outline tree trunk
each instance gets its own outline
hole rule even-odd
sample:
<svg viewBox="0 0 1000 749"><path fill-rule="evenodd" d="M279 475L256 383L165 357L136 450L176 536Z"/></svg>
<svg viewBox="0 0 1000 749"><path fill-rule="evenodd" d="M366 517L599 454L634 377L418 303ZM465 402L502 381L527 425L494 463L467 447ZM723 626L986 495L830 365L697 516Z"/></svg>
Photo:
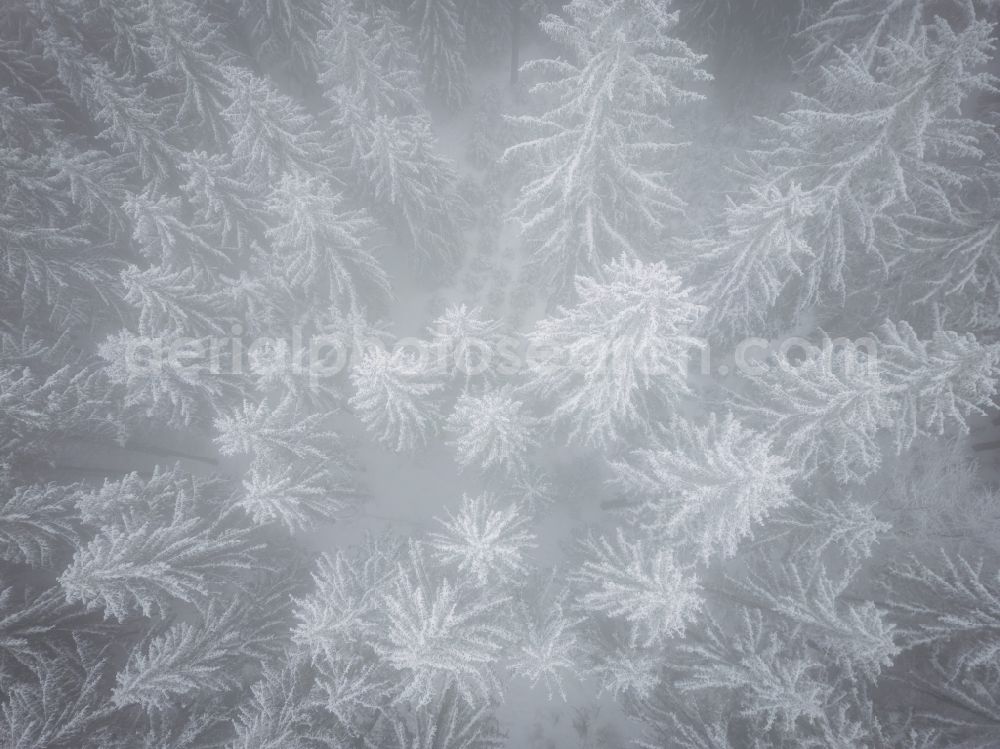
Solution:
<svg viewBox="0 0 1000 749"><path fill-rule="evenodd" d="M521 19L521 10L522 0L509 0L511 15L511 51L510 80L511 86L516 86L518 82L519 69L520 65L519 58L520 47Z"/></svg>

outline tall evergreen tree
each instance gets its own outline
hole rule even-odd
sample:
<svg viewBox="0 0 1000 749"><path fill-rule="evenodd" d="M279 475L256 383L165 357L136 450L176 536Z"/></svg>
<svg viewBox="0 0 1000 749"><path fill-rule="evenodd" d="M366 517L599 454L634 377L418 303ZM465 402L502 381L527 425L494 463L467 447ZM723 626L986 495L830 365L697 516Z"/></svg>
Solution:
<svg viewBox="0 0 1000 749"><path fill-rule="evenodd" d="M465 52L466 38L458 3L453 0L408 0L407 13L414 31L416 46L428 92L449 108L459 108L467 102L469 84L463 56Z"/></svg>
<svg viewBox="0 0 1000 749"><path fill-rule="evenodd" d="M635 0L575 0L566 6L564 16L549 15L540 25L549 37L567 52L568 59L540 59L525 64L525 73L538 73L544 80L532 89L550 109L540 114L514 117L511 124L525 132L524 139L505 151L504 161L523 166L527 179L512 213L521 228L528 249L546 279L561 286L569 283L575 275L597 271L605 261L622 254L632 258L650 256L667 234L667 216L684 206L668 179L669 156L678 146L668 140L672 109L700 98L689 86L710 77L700 66L704 59L670 34L678 19L665 3Z"/></svg>
<svg viewBox="0 0 1000 749"><path fill-rule="evenodd" d="M648 423L645 415L654 407L673 408L689 390L687 382L688 356L703 344L689 333L703 308L693 302L689 293L663 263L647 264L622 257L602 267L597 278L578 276L575 285L578 302L539 322L528 336L533 353L529 362L527 391L552 404L551 419L568 427L571 439L601 445L621 439L631 429L643 429Z"/></svg>

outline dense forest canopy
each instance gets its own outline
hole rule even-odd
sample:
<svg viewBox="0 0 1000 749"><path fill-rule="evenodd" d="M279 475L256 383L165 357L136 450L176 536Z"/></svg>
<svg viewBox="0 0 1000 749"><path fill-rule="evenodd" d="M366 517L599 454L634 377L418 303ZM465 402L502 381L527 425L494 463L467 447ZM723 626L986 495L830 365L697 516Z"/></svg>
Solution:
<svg viewBox="0 0 1000 749"><path fill-rule="evenodd" d="M21 749L469 749L543 747L988 749L1000 746L1000 165L997 0L4 0L0 15L0 746Z"/></svg>

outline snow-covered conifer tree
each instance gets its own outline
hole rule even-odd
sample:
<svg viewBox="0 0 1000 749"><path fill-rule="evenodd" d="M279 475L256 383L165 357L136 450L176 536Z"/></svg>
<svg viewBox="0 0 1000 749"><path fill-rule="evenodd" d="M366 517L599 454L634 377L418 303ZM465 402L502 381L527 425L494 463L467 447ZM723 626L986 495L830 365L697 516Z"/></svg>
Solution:
<svg viewBox="0 0 1000 749"><path fill-rule="evenodd" d="M922 25L927 21L930 14L948 4L932 0L893 0L880 9L869 5L860 0L835 0L826 7L819 18L803 31L809 47L805 60L811 66L821 64L838 50L854 45L867 65L873 65L879 53L879 48L892 38L912 43L918 36Z"/></svg>
<svg viewBox="0 0 1000 749"><path fill-rule="evenodd" d="M384 537L368 537L363 544L320 556L312 576L315 588L309 595L298 600L295 615L298 621L293 634L295 641L313 653L332 659L337 652L350 649L369 635L379 609L378 596L393 578L400 560L400 544L393 539Z"/></svg>
<svg viewBox="0 0 1000 749"><path fill-rule="evenodd" d="M573 577L580 587L579 602L583 609L623 620L631 625L633 642L649 646L663 638L678 635L696 616L702 604L698 583L691 573L678 564L669 550L640 539L628 540L620 528L614 538L590 536L580 543L584 561Z"/></svg>
<svg viewBox="0 0 1000 749"><path fill-rule="evenodd" d="M61 150L51 155L50 162L60 183L69 193L69 197L82 211L84 216L102 229L106 229L109 236L114 238L126 233L126 221L122 207L126 197L125 183L128 167L128 159L119 154L112 154L99 150L79 151L62 143Z"/></svg>
<svg viewBox="0 0 1000 749"><path fill-rule="evenodd" d="M137 39L149 40L142 47L155 70L152 79L165 82L178 92L165 97L179 124L195 140L207 139L212 143L223 143L229 134L221 115L227 103L228 86L224 78L220 60L233 53L224 50L222 29L189 0L163 0L140 3L143 21L133 29Z"/></svg>
<svg viewBox="0 0 1000 749"><path fill-rule="evenodd" d="M287 618L291 602L287 581L279 578L274 590L268 590L268 581L241 592L238 600L223 602L214 599L199 607L199 618L194 621L179 621L159 631L155 629L132 650L127 661L117 675L112 701L118 706L138 704L149 710L166 711L185 700L231 690L242 682L245 669L253 670L272 663L276 654L284 655L281 634L287 631Z"/></svg>
<svg viewBox="0 0 1000 749"><path fill-rule="evenodd" d="M156 264L144 270L133 264L123 271L121 278L125 293L124 298L138 313L138 329L143 334L153 336L158 334L173 333L198 337L229 334L235 321L229 314L225 297L215 289L208 274L194 267L184 267L177 271Z"/></svg>
<svg viewBox="0 0 1000 749"><path fill-rule="evenodd" d="M214 238L221 240L226 248L233 247L237 248L233 255L245 255L251 241L263 233L265 212L261 198L253 188L251 178L241 172L233 160L226 155L194 151L187 155L180 167L185 180L179 187L192 208L194 222L206 228Z"/></svg>
<svg viewBox="0 0 1000 749"><path fill-rule="evenodd" d="M118 711L107 701L103 684L110 661L107 649L81 635L56 648L54 653L33 660L28 666L31 672L30 679L19 683L11 689L0 713L0 736L11 746L57 747L82 746L92 741L94 746L112 739L110 718Z"/></svg>
<svg viewBox="0 0 1000 749"><path fill-rule="evenodd" d="M708 279L701 293L708 309L700 328L713 339L727 333L737 336L767 331L766 327L771 321L770 312L775 306L790 277L801 273L800 264L809 263L812 253L803 235L805 221L814 208L797 184L791 183L784 192L776 186L750 187L751 195L737 203L730 198L727 206L724 237L696 241L693 246L700 252L698 260Z"/></svg>
<svg viewBox="0 0 1000 749"><path fill-rule="evenodd" d="M995 559L969 558L942 550L936 554L918 553L908 560L893 565L883 582L888 601L899 622L898 627L904 647L915 649L916 665L905 674L904 686L922 696L926 706L919 714L919 724L925 731L945 737L948 742L987 746L997 738L1000 712L995 689L1000 673L996 658L1000 645L997 626L1000 603Z"/></svg>
<svg viewBox="0 0 1000 749"><path fill-rule="evenodd" d="M918 435L942 435L946 428L965 431L969 414L980 413L983 405L990 403L996 391L997 347L979 344L971 334L963 335L939 330L931 341L921 341L907 323L885 323L874 336L855 341L824 339L819 346L810 347L803 360L795 363L772 354L762 374L750 375L759 392L745 408L749 414L766 421L777 437L777 443L811 472L823 461L829 464L836 479L843 482L862 482L883 460L877 433L892 427L895 431L897 450L907 449Z"/></svg>
<svg viewBox="0 0 1000 749"><path fill-rule="evenodd" d="M456 564L459 571L471 575L483 586L493 583L517 582L527 571L527 554L534 544L534 535L528 529L529 517L520 505L512 504L500 508L494 495L485 494L474 497L464 496L461 507L457 514L448 513L446 518L439 521L444 529L428 536L428 544L434 555L445 564Z"/></svg>
<svg viewBox="0 0 1000 749"><path fill-rule="evenodd" d="M59 580L69 601L80 601L90 610L102 610L106 617L122 620L137 612L147 616L169 612L173 601L192 603L206 600L220 581L253 565L253 552L260 549L245 529L223 527L221 520L210 521L198 516L191 505L194 498L179 492L176 496L174 512L166 518L145 516L140 512L128 513L102 527L95 537L77 550L70 565L62 573Z"/></svg>
<svg viewBox="0 0 1000 749"><path fill-rule="evenodd" d="M370 249L373 223L362 211L341 209L342 197L333 193L328 184L318 181L286 175L270 197L268 205L275 218L274 225L266 232L276 253L274 261L286 278L292 290L305 291L318 307L339 303L350 309L359 304L359 294L365 290L388 295L389 281ZM364 296L371 302L376 301L370 293Z"/></svg>
<svg viewBox="0 0 1000 749"><path fill-rule="evenodd" d="M6 452L6 462L30 456L37 458L50 454L53 447L62 440L84 437L120 437L125 428L120 419L121 412L113 401L103 369L92 357L61 351L59 345L50 348L26 338L23 346L15 344L0 357L0 425L4 434L3 447ZM0 336L0 349L6 349L11 339Z"/></svg>
<svg viewBox="0 0 1000 749"><path fill-rule="evenodd" d="M993 47L990 24L973 18L952 24L940 17L915 23L905 37L888 36L873 52L874 62L863 49L837 48L831 61L821 68L814 96L798 96L794 106L768 125L772 142L751 156L758 169L746 206L732 211L730 233L708 255L710 265L709 302L723 305L721 314L744 315L728 324L737 331L751 328L770 312L755 305L774 305L786 285L797 316L816 304L843 304L849 289L854 295L889 277L887 273L872 277L870 267L888 268L919 247L920 224L911 220L912 215L949 224L964 213L961 203L962 188L974 174L966 166L984 157L983 145L990 137L983 122L962 115L963 103L996 86L983 69ZM776 224L776 213L760 200L795 194L798 212ZM738 291L739 302L714 295L727 288Z"/></svg>
<svg viewBox="0 0 1000 749"><path fill-rule="evenodd" d="M427 552L417 545L411 545L406 561L402 563L382 596L374 645L376 652L399 673L402 687L399 698L424 707L453 684L465 699L477 704L490 699L499 689L497 667L502 647L508 642L512 633L502 625L507 601L490 589L476 589L437 572L427 563Z"/></svg>
<svg viewBox="0 0 1000 749"><path fill-rule="evenodd" d="M382 216L413 249L418 263L452 268L461 258L461 226L468 212L465 202L457 190L457 180L450 163L435 152L429 122L422 116L391 117L379 116L369 122L361 156L361 169L376 215Z"/></svg>
<svg viewBox="0 0 1000 749"><path fill-rule="evenodd" d="M239 0L239 15L246 19L250 29L254 51L265 60L290 65L294 72L311 77L316 75L319 54L317 50L317 33L324 28L324 3L320 0Z"/></svg>
<svg viewBox="0 0 1000 749"><path fill-rule="evenodd" d="M530 450L538 445L536 419L526 412L525 404L515 398L509 385L490 391L479 397L466 393L460 396L445 425L455 449L458 462L464 467L474 467L486 472L498 471L507 475L522 474L527 471L527 457Z"/></svg>
<svg viewBox="0 0 1000 749"><path fill-rule="evenodd" d="M760 391L755 404L748 409L773 431L779 451L808 475L820 468L829 469L839 482L861 481L879 466L882 457L877 438L878 432L892 425L897 405L879 372L877 362L866 349L851 342L834 342L828 338L808 352L804 360L794 363L776 356L770 359L765 373L753 377Z"/></svg>
<svg viewBox="0 0 1000 749"><path fill-rule="evenodd" d="M316 165L324 163L320 135L313 119L296 102L277 91L272 84L244 68L231 68L226 71L232 101L222 114L233 131L231 150L234 158L255 185L265 187L277 180L286 172L315 173Z"/></svg>
<svg viewBox="0 0 1000 749"><path fill-rule="evenodd" d="M532 686L543 684L550 699L557 693L566 701L566 695L563 685L566 680L579 674L582 646L578 630L584 619L574 617L569 609L570 589L557 580L558 571L553 571L551 577L534 580L529 584L527 597L518 604L517 622L519 626L517 643L513 646L509 664L511 672L528 680Z"/></svg>
<svg viewBox="0 0 1000 749"><path fill-rule="evenodd" d="M215 427L218 434L216 441L222 453L227 455L280 456L302 460L310 459L321 460L327 457L328 451L340 446L340 440L334 432L324 426L325 415L321 413L304 414L301 405L293 396L287 394L279 399L266 398L259 403L244 401L242 407L216 418Z"/></svg>
<svg viewBox="0 0 1000 749"><path fill-rule="evenodd" d="M525 472L503 477L501 482L503 495L513 501L521 503L531 512L537 515L542 513L552 505L556 498L556 490L551 476L536 466L528 468Z"/></svg>
<svg viewBox="0 0 1000 749"><path fill-rule="evenodd" d="M81 539L80 529L73 501L73 487L49 484L31 486L3 487L4 498L0 503L0 560L11 563L45 567L51 566L58 556L68 549L73 549Z"/></svg>
<svg viewBox="0 0 1000 749"><path fill-rule="evenodd" d="M429 331L435 355L442 359L448 372L452 373L454 379L463 381L463 390L468 390L472 385L494 380L501 364L499 344L501 325L496 321L484 316L482 309L461 304L449 306L431 325Z"/></svg>
<svg viewBox="0 0 1000 749"><path fill-rule="evenodd" d="M3 643L0 647L0 688L7 689L18 680L21 667L59 652L60 648L72 643L75 635L85 634L96 638L107 633L108 628L95 622L81 607L67 602L59 585L43 589L29 586L8 586L0 589L0 635Z"/></svg>
<svg viewBox="0 0 1000 749"><path fill-rule="evenodd" d="M390 749L402 749L438 745L442 747L468 749L499 749L504 745L505 737L492 713L489 705L470 701L461 694L460 690L452 686L435 696L431 704L413 715L395 713L379 735L379 744Z"/></svg>
<svg viewBox="0 0 1000 749"><path fill-rule="evenodd" d="M513 212L534 259L547 279L559 285L569 285L574 275L593 272L616 256L642 257L652 253L654 243L667 235L667 216L684 205L668 179L669 156L677 147L668 140L671 110L701 97L689 88L692 83L710 78L700 66L703 59L670 34L678 19L667 3L630 0L575 0L567 5L563 16L550 15L540 24L547 35L568 53L566 58L533 60L524 66L525 73L537 73L545 79L533 89L550 108L541 114L512 118L512 125L525 131L524 140L506 150L503 160L523 166L530 180L523 186Z"/></svg>
<svg viewBox="0 0 1000 749"><path fill-rule="evenodd" d="M48 23L39 35L47 57L54 61L59 79L71 97L103 128L101 138L115 144L138 164L142 174L156 188L171 175L176 150L167 136L171 129L165 125L165 110L162 104L149 94L145 84L135 84L123 76L118 76L106 63L87 52L71 30L75 22L64 7L56 10L58 3L42 4Z"/></svg>
<svg viewBox="0 0 1000 749"><path fill-rule="evenodd" d="M6 206L0 225L4 246L2 257L5 271L0 287L6 305L18 305L11 310L12 319L30 319L39 314L56 322L77 323L100 314L100 308L115 297L110 288L114 262L94 244L109 240L107 224L115 223L96 204L103 200L110 201L119 215L121 171L125 169L124 159L109 159L110 164L95 159L93 150L81 154L42 137L52 127L44 121L33 123L9 124L15 138L20 127L35 127L41 140L21 147L16 140L0 146L0 161L3 165L2 186ZM89 181L107 177L107 193L88 190ZM7 104L20 108L24 100L18 97ZM92 228L83 214L100 223Z"/></svg>
<svg viewBox="0 0 1000 749"><path fill-rule="evenodd" d="M635 641L635 633L627 624L620 621L610 622L594 621L587 634L589 670L598 678L601 691L622 700L645 699L661 682L662 663L658 660L663 651L654 644L648 648Z"/></svg>
<svg viewBox="0 0 1000 749"><path fill-rule="evenodd" d="M246 613L239 605L219 606L210 603L204 612L202 621L190 622L181 621L148 638L133 649L123 669L118 672L112 701L119 706L137 704L151 710L167 710L177 701L203 694L231 689L239 684L241 661L252 658L253 654L247 636L253 623L246 620Z"/></svg>
<svg viewBox="0 0 1000 749"><path fill-rule="evenodd" d="M116 480L107 479L98 487L78 486L72 497L80 517L88 526L99 527L118 522L129 515L145 518L157 518L168 522L174 514L179 497L200 507L208 514L221 511L228 503L233 490L225 481L216 477L206 477L186 472L176 463L171 468L155 467L150 475L132 472Z"/></svg>
<svg viewBox="0 0 1000 749"><path fill-rule="evenodd" d="M407 14L414 31L417 52L421 63L425 84L429 93L450 108L458 108L465 104L468 98L468 78L463 57L466 41L458 2L454 0L408 0Z"/></svg>
<svg viewBox="0 0 1000 749"><path fill-rule="evenodd" d="M552 403L551 419L568 427L570 438L599 445L614 442L632 429L644 429L649 408L674 408L689 391L687 373L689 356L703 345L689 333L703 309L695 303L680 281L663 263L648 264L622 257L601 268L600 278L578 277L576 281L577 302L538 322L528 337L535 354L529 358L527 392Z"/></svg>
<svg viewBox="0 0 1000 749"><path fill-rule="evenodd" d="M349 401L355 413L377 440L387 447L398 452L412 450L424 445L431 436L437 432L441 416L439 400L444 386L441 378L430 369L426 350L423 356L401 347L391 352L377 345L370 348L353 367L351 377L355 392Z"/></svg>
<svg viewBox="0 0 1000 749"><path fill-rule="evenodd" d="M211 263L221 261L226 257L219 248L213 247L205 233L185 220L181 199L176 196L155 197L151 194L130 194L123 207L132 223L134 240L140 253L151 262L175 268L193 265L205 268Z"/></svg>
<svg viewBox="0 0 1000 749"><path fill-rule="evenodd" d="M677 684L684 693L705 690L732 690L740 714L761 722L753 730L765 733L775 726L792 735L798 735L796 728L805 728L822 720L826 703L833 697L830 685L822 683L819 662L807 654L785 649L776 632L768 636L759 613L745 612L737 632L729 632L710 619L700 643L682 646L692 660L684 668L685 674Z"/></svg>
<svg viewBox="0 0 1000 749"><path fill-rule="evenodd" d="M240 706L238 715L234 721L235 737L233 744L234 749L252 749L263 746L279 746L291 749L305 749L312 744L311 738L321 731L324 723L320 714L315 710L313 673L307 659L290 655L288 662L280 668L265 668L261 678L251 688L251 697Z"/></svg>
<svg viewBox="0 0 1000 749"><path fill-rule="evenodd" d="M904 236L901 244L913 266L897 296L900 306L912 299L918 303L918 309L931 309L937 324L989 335L1000 317L995 289L1000 288L1000 271L993 251L1000 228L1000 221L995 196L1000 187L1000 166L996 144L990 136L985 139L983 159L963 165L967 178L961 190L951 202L951 211L945 216L922 213L907 217L903 226Z"/></svg>
<svg viewBox="0 0 1000 749"><path fill-rule="evenodd" d="M309 460L301 465L288 463L265 456L254 461L243 483L243 492L236 502L258 524L277 522L291 530L306 530L316 521L331 521L350 514L365 496L344 466L333 461L329 463Z"/></svg>
<svg viewBox="0 0 1000 749"><path fill-rule="evenodd" d="M351 93L351 101L362 104L370 117L380 114L391 116L411 114L424 110L420 95L419 62L404 28L389 7L379 7L368 17L357 12L347 0L334 0L327 10L330 28L320 33L319 40L323 64L320 82L331 102L345 101L337 90L342 87Z"/></svg>
<svg viewBox="0 0 1000 749"><path fill-rule="evenodd" d="M142 7L139 3L105 2L90 8L87 20L94 26L101 26L112 31L99 47L103 57L111 61L117 68L129 75L137 75L142 72L147 60L146 46L148 41L139 31L139 27L143 20Z"/></svg>
<svg viewBox="0 0 1000 749"><path fill-rule="evenodd" d="M817 558L834 549L838 557L856 563L871 557L875 546L883 535L892 528L891 524L879 519L870 505L855 501L844 501L841 497L833 498L812 496L805 501L797 500L773 519L777 527L792 530L802 540L796 548L809 549Z"/></svg>
<svg viewBox="0 0 1000 749"><path fill-rule="evenodd" d="M986 570L984 560L967 560L960 555L944 553L935 556L923 555L893 565L890 579L893 584L889 592L891 605L901 618L903 640L908 646L933 644L950 647L958 664L965 666L995 665L995 658L1000 649L997 624L1000 619L1000 591L997 587L995 572Z"/></svg>
<svg viewBox="0 0 1000 749"><path fill-rule="evenodd" d="M316 681L319 705L325 714L332 716L334 725L333 730L335 735L357 736L367 734L377 725L380 719L391 713L391 704L398 689L391 669L371 656L367 650L354 650L335 653L324 653L325 657L318 661Z"/></svg>
<svg viewBox="0 0 1000 749"><path fill-rule="evenodd" d="M636 520L655 534L662 534L682 545L692 544L700 558L708 559L716 555L731 556L736 552L742 539L753 535L756 526L792 499L790 484L794 474L785 460L775 454L767 437L742 426L730 415L720 420L713 415L704 427L681 420L674 423L667 442L655 441L652 446L634 452L629 460L615 464L617 484L641 503L633 510Z"/></svg>
<svg viewBox="0 0 1000 749"><path fill-rule="evenodd" d="M930 340L921 341L911 326L904 322L894 323L888 322L879 329L879 363L885 378L898 393L901 401L901 413L895 422L898 446L907 448L916 435L923 434L943 435L946 429L968 431L968 418L974 414L985 414L983 408L994 402L1000 375L1000 346L979 344L974 335L938 330Z"/></svg>
<svg viewBox="0 0 1000 749"><path fill-rule="evenodd" d="M796 632L810 637L834 660L847 669L856 669L869 678L877 677L882 669L891 666L900 649L895 641L895 634L886 614L870 601L856 601L846 594L852 579L850 572L834 575L821 563L812 558L794 560L769 570L763 579L758 577L736 583L739 594L755 606L767 611L794 627Z"/></svg>
<svg viewBox="0 0 1000 749"><path fill-rule="evenodd" d="M123 407L142 411L146 416L173 428L180 428L205 419L211 414L214 403L218 403L228 389L211 373L207 358L211 349L210 343L202 339L192 339L190 347L174 348L174 337L153 337L134 334L128 331L121 331L103 342L97 352L106 363L104 371L111 384L123 389Z"/></svg>

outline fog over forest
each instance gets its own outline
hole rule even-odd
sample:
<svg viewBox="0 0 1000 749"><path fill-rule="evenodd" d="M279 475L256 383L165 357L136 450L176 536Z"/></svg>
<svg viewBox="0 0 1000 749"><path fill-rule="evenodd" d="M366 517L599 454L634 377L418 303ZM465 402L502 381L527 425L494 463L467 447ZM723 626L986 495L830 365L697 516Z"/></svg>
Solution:
<svg viewBox="0 0 1000 749"><path fill-rule="evenodd" d="M0 749L998 749L1000 722L1000 0L0 0Z"/></svg>

